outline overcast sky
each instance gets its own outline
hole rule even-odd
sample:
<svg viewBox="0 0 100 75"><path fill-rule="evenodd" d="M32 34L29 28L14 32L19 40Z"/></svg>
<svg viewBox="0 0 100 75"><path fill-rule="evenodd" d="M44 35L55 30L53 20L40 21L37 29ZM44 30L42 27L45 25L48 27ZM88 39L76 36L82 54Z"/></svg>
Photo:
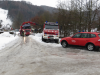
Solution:
<svg viewBox="0 0 100 75"><path fill-rule="evenodd" d="M65 0L24 0L24 1L28 1L31 2L32 4L34 4L34 5L38 5L39 7L40 5L46 5L46 6L57 7L58 1L65 1ZM21 1L21 0L16 0L16 1ZM66 0L67 1L67 0Z"/></svg>

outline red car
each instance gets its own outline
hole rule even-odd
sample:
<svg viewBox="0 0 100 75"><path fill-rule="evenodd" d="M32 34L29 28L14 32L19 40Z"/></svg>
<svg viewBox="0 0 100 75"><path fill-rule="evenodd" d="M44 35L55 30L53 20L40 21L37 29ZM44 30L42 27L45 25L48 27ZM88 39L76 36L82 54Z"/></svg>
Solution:
<svg viewBox="0 0 100 75"><path fill-rule="evenodd" d="M65 48L69 45L73 45L84 46L90 51L94 50L99 49L100 45L100 33L96 32L80 32L78 33L77 33L71 37L66 37L61 39L60 42L63 48Z"/></svg>

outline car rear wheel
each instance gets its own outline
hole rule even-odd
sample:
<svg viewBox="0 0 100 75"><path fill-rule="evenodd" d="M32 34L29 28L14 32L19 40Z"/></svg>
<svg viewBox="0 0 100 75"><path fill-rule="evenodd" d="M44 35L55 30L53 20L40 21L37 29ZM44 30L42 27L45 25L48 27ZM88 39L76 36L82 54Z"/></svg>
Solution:
<svg viewBox="0 0 100 75"><path fill-rule="evenodd" d="M62 47L65 48L69 45L68 44L66 41L62 41Z"/></svg>
<svg viewBox="0 0 100 75"><path fill-rule="evenodd" d="M95 47L93 44L89 44L88 43L87 48L89 51L93 51Z"/></svg>
<svg viewBox="0 0 100 75"><path fill-rule="evenodd" d="M47 40L43 38L44 37L42 35L42 41L45 42Z"/></svg>

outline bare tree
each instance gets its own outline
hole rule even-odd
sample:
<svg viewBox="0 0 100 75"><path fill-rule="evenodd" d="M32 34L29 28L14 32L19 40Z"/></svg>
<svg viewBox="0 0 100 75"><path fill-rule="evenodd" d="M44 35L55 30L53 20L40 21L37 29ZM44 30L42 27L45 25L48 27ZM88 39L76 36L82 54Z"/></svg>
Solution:
<svg viewBox="0 0 100 75"><path fill-rule="evenodd" d="M86 5L85 10L86 15L85 16L86 20L85 20L87 24L87 28L90 33L91 30L94 26L93 25L95 21L97 16L97 12L99 8L98 1L100 0L86 0L86 4L85 7Z"/></svg>
<svg viewBox="0 0 100 75"><path fill-rule="evenodd" d="M68 16L70 16L68 11L67 10L66 11L67 7L64 3L66 2L61 2L60 4L59 2L58 9L58 14L57 12L58 18L57 17L59 24L60 28L59 26L60 30L60 34L64 34L64 36L67 36L68 32L69 34L68 30L69 26L68 27L70 17Z"/></svg>
<svg viewBox="0 0 100 75"><path fill-rule="evenodd" d="M12 27L15 28L19 29L21 24L25 21L23 15L24 14L19 13L16 18L13 22L13 23Z"/></svg>
<svg viewBox="0 0 100 75"><path fill-rule="evenodd" d="M99 5L98 0L71 0L69 5L67 4L65 3L67 2L60 2L58 6L58 11L59 9L58 16L58 20L61 25L62 31L64 32L64 36L68 36L66 34L70 35L68 33L68 32L72 32L74 33L78 31L84 31L82 30L88 31L90 32L93 27L98 27L94 24L98 24L96 23L97 17L97 13L100 6Z"/></svg>

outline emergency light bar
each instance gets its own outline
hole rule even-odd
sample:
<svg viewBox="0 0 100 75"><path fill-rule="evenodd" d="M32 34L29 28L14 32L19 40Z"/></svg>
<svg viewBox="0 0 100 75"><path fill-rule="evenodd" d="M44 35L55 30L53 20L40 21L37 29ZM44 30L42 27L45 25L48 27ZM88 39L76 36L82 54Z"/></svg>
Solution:
<svg viewBox="0 0 100 75"><path fill-rule="evenodd" d="M84 31L85 30L81 31L84 32ZM79 32L81 32L80 30Z"/></svg>
<svg viewBox="0 0 100 75"><path fill-rule="evenodd" d="M56 22L47 22L46 20L45 24L48 25L58 25L58 22L54 23Z"/></svg>

